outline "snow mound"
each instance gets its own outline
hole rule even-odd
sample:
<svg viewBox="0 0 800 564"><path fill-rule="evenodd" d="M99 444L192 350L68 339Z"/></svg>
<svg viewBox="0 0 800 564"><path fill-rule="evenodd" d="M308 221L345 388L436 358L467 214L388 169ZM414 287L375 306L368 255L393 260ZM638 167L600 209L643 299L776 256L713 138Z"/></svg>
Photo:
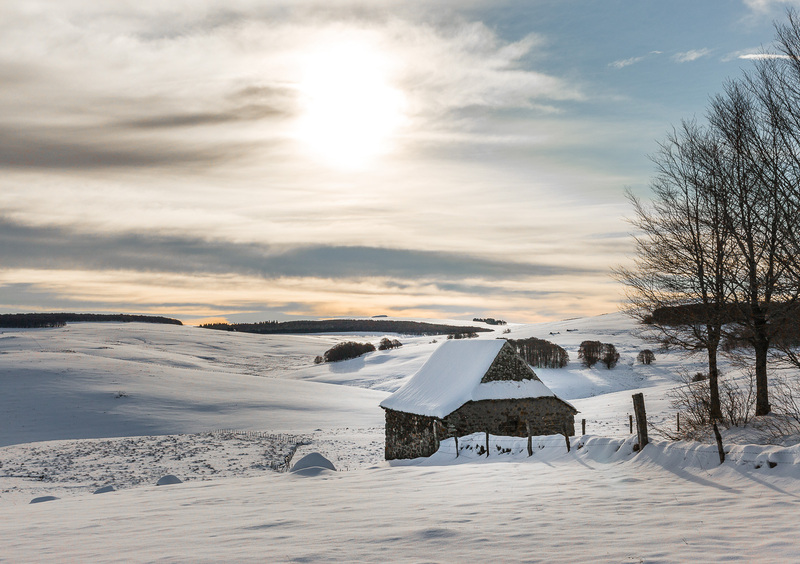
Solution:
<svg viewBox="0 0 800 564"><path fill-rule="evenodd" d="M173 475L165 475L157 481L156 485L159 486L167 485L178 484L182 483L182 480Z"/></svg>
<svg viewBox="0 0 800 564"><path fill-rule="evenodd" d="M43 496L34 498L30 502L30 504L32 504L51 501L60 499L58 497L50 495L46 496Z"/></svg>
<svg viewBox="0 0 800 564"><path fill-rule="evenodd" d="M115 491L115 489L113 485L109 485L102 487L94 491L93 494L100 494Z"/></svg>
<svg viewBox="0 0 800 564"><path fill-rule="evenodd" d="M337 471L332 462L318 452L312 452L305 456L292 467L291 473L307 476L315 476L328 471Z"/></svg>

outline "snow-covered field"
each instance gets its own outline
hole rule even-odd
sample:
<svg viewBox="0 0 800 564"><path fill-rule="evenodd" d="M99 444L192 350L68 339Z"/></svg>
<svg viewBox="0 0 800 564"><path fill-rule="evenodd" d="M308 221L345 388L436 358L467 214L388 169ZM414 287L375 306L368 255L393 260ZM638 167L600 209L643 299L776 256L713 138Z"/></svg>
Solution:
<svg viewBox="0 0 800 564"><path fill-rule="evenodd" d="M57 330L3 330L0 337L0 527L3 539L0 561L420 561L639 562L794 561L800 552L797 513L800 508L800 448L729 444L726 464L719 465L715 445L666 442L654 431L655 442L636 454L628 428L632 392L643 391L651 424L669 426L675 418L665 393L676 384L678 370L703 371L703 360L659 353L651 367L633 362L643 344L631 334L632 322L618 313L604 316L533 325L510 324L480 338L538 336L565 346L572 360L566 369L535 371L553 391L577 407L576 430L587 419L587 436L572 438L572 450L567 454L563 437L536 438L533 456L527 457L525 440L493 437L489 457L475 454L484 437L462 438L458 459L451 439L430 460L383 462L383 414L378 404L423 365L443 337L400 337L404 347L330 365L313 365L313 358L343 339L379 341L382 335L263 336L147 324L72 324ZM587 338L615 344L623 356L615 369L583 368L577 361L577 345ZM296 449L294 459L315 451L329 458L339 471L306 476L274 471ZM176 474L184 483L155 487L157 478ZM61 499L29 505L32 498L50 495ZM118 490L93 496L95 490L109 484Z"/></svg>

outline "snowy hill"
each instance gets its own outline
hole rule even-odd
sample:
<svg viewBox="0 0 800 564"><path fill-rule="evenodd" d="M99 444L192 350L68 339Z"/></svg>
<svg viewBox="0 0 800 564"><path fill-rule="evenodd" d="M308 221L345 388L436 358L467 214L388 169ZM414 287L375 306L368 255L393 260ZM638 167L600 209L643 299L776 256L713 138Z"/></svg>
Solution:
<svg viewBox="0 0 800 564"><path fill-rule="evenodd" d="M165 325L76 323L60 329L4 330L0 335L0 503L7 518L0 521L6 559L29 562L56 553L62 559L102 561L334 560L338 561L503 559L510 561L716 561L724 557L780 561L791 559L800 547L792 524L800 491L797 447L728 446L728 461L720 466L713 446L659 441L634 455L628 427L632 392L643 391L651 424L668 425L675 419L665 393L676 384L678 370L701 371L703 360L658 352L655 364L642 367L634 358L645 345L632 334L633 323L619 314L541 324L510 324L478 339L541 337L565 347L572 358L567 368L535 371L552 391L573 403L587 421L587 437L573 437L573 450L567 454L562 436L537 438L535 456L528 457L522 439L493 438L489 458L476 456L464 437L458 459L451 440L431 459L389 464L383 461L383 412L377 405L412 376L442 342L442 338L398 336L404 346L339 363L315 365L312 359L343 339L378 342L383 335L253 335ZM313 477L274 472L296 448L296 456L318 450L341 471ZM577 362L577 346L585 339L613 343L622 354L618 367L586 369ZM178 475L185 483L155 487L158 476ZM61 499L29 505L31 498L50 495ZM109 484L118 490L96 496L90 493ZM512 527L535 519L536 526Z"/></svg>

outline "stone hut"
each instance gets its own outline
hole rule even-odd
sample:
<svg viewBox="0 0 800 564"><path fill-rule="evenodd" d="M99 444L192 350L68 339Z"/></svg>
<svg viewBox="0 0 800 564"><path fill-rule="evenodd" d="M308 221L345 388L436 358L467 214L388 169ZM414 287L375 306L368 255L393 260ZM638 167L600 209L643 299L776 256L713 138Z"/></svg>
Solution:
<svg viewBox="0 0 800 564"><path fill-rule="evenodd" d="M379 404L385 410L386 460L431 456L438 448L437 439L487 431L491 434L509 436L527 436L529 424L532 435L574 434L574 415L578 412L571 404L557 397L536 375L532 369L506 340L450 340L442 344L415 375L401 388ZM437 436L434 432L434 422L439 422Z"/></svg>

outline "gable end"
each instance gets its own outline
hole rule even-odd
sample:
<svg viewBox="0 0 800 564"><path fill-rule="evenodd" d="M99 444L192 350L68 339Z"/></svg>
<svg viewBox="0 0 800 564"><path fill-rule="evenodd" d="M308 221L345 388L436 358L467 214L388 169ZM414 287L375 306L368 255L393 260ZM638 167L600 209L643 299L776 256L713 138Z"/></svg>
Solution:
<svg viewBox="0 0 800 564"><path fill-rule="evenodd" d="M531 367L519 356L511 345L506 342L497 355L487 371L481 380L481 384L494 381L507 381L540 380Z"/></svg>

